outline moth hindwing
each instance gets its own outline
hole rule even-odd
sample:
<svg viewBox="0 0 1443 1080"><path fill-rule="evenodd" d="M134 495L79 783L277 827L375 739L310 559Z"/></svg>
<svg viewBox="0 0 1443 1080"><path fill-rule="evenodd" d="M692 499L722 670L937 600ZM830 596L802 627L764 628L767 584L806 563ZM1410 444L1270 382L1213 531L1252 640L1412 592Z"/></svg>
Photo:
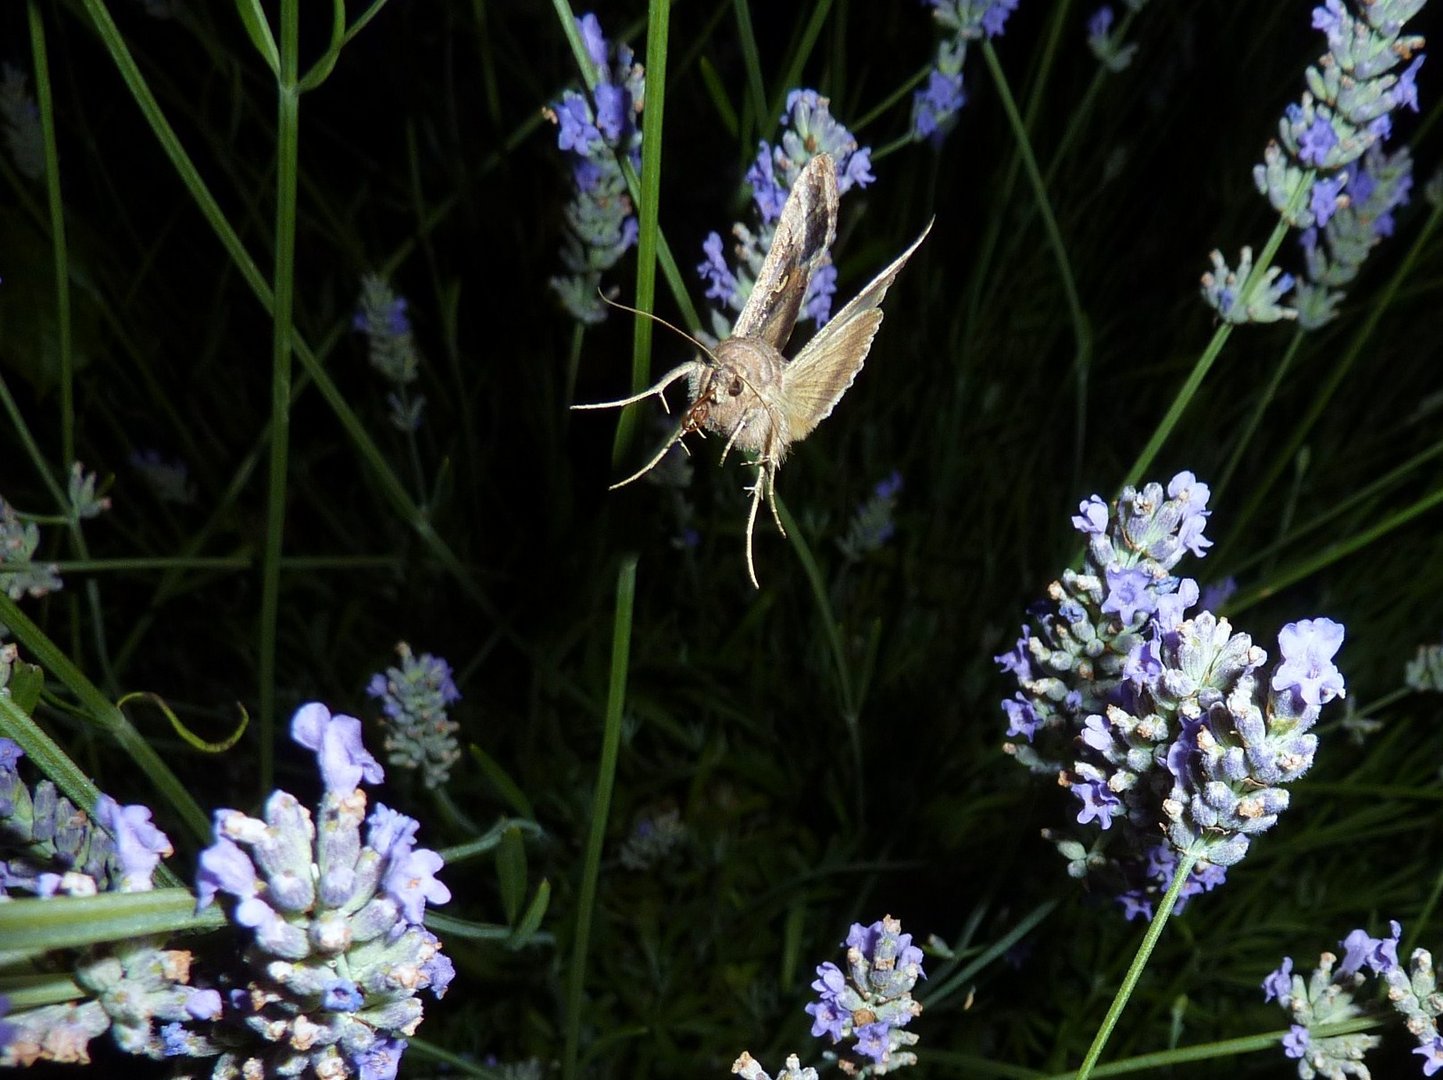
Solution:
<svg viewBox="0 0 1443 1080"><path fill-rule="evenodd" d="M687 378L690 402L675 430L657 453L638 471L611 487L626 485L655 467L670 449L690 433L711 431L726 437L721 456L723 463L733 447L749 454L758 476L747 490L751 496L746 529L746 559L749 579L757 587L752 540L759 505L764 496L779 530L785 534L775 502L775 477L791 445L806 437L833 409L860 372L882 320L881 301L904 265L930 231L930 222L915 241L813 336L790 362L782 354L791 336L814 274L827 262L836 231L837 193L835 164L829 155L818 154L806 163L788 195L752 290L728 337L712 353L677 366L649 388L631 397L573 408L601 408L623 406L662 393L674 382Z"/></svg>

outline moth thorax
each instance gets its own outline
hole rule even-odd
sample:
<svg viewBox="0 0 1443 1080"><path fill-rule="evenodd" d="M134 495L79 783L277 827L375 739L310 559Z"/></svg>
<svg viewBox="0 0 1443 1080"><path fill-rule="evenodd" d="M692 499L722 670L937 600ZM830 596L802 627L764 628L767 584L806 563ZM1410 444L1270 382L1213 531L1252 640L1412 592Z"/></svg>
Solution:
<svg viewBox="0 0 1443 1080"><path fill-rule="evenodd" d="M715 431L729 435L740 430L760 428L779 399L784 358L773 346L758 339L733 337L722 341L715 350L716 363L701 372L693 388L694 400L708 402L705 425ZM737 443L745 449L753 449L744 435Z"/></svg>

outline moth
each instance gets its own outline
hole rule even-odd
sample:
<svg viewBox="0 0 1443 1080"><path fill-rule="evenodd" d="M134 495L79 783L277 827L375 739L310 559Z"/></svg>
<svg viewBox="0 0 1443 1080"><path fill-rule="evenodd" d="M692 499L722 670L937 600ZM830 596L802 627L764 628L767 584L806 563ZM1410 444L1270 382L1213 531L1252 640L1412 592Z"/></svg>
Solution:
<svg viewBox="0 0 1443 1080"><path fill-rule="evenodd" d="M931 222L908 248L814 335L791 361L783 357L814 273L826 264L836 231L838 198L834 160L823 152L808 161L791 189L751 293L727 338L706 356L676 366L648 389L624 399L571 406L576 409L617 408L660 395L677 380L687 378L690 401L671 437L639 471L611 486L612 491L645 475L687 434L713 432L725 437L721 463L733 448L754 455L750 464L758 469L756 482L745 490L751 495L746 531L746 564L751 583L759 588L753 556L753 534L759 506L764 497L780 532L785 533L775 503L776 475L791 446L803 439L830 414L860 372L883 317L880 304L897 275L930 231Z"/></svg>

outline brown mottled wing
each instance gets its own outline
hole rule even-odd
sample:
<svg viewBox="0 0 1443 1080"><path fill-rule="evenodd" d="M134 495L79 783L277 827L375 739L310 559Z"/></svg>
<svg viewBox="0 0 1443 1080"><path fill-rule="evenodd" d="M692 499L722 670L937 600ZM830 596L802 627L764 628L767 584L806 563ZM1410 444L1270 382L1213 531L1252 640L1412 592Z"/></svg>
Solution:
<svg viewBox="0 0 1443 1080"><path fill-rule="evenodd" d="M750 295L734 325L731 336L758 338L783 351L793 330L813 273L823 264L835 235L838 201L835 165L829 154L819 154L808 161L792 187L777 223L771 245Z"/></svg>
<svg viewBox="0 0 1443 1080"><path fill-rule="evenodd" d="M788 435L792 442L801 440L829 415L861 369L883 316L880 306L886 292L910 257L926 237L932 226L931 221L913 244L816 333L794 360L784 366L782 376L782 395L788 423Z"/></svg>

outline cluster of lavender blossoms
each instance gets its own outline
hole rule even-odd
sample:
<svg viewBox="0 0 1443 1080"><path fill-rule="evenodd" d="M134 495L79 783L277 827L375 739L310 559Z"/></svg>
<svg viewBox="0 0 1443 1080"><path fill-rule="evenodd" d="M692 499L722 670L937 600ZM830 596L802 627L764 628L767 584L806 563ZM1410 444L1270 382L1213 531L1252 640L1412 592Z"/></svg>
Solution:
<svg viewBox="0 0 1443 1080"><path fill-rule="evenodd" d="M196 496L195 486L190 482L188 467L182 460L168 460L155 448L134 451L130 456L129 463L158 501L186 505L194 503Z"/></svg>
<svg viewBox="0 0 1443 1080"><path fill-rule="evenodd" d="M1019 688L1003 706L1009 721L1005 749L1033 772L1056 776L1078 801L1076 821L1088 831L1048 832L1076 877L1097 874L1117 896L1128 917L1151 918L1156 900L1171 882L1181 851L1199 856L1177 904L1222 882L1227 868L1244 858L1253 837L1271 827L1289 802L1286 786L1312 764L1317 740L1310 732L1324 704L1345 694L1343 678L1331 660L1343 640L1343 626L1325 617L1291 623L1279 632L1280 661L1268 669L1266 652L1209 610L1188 614L1200 599L1197 582L1171 573L1185 553L1205 554L1208 487L1183 471L1164 489L1157 483L1126 489L1112 507L1095 495L1082 503L1072 523L1088 539L1084 567L1053 582L1013 650L996 658Z"/></svg>
<svg viewBox="0 0 1443 1080"><path fill-rule="evenodd" d="M367 694L381 703L388 763L399 768L420 771L425 787L434 788L446 784L452 768L461 755L456 736L460 726L448 716L447 709L461 699L448 662L427 652L416 657L407 643L401 642L395 647L401 663L373 675L367 687Z"/></svg>
<svg viewBox="0 0 1443 1080"><path fill-rule="evenodd" d="M369 273L362 278L359 302L353 321L353 328L367 336L369 362L395 389L386 397L391 410L389 418L392 425L402 432L415 432L419 427L426 400L422 395L411 396L410 387L419 376L420 356L414 341L407 300L397 295L384 277Z"/></svg>
<svg viewBox="0 0 1443 1080"><path fill-rule="evenodd" d="M1354 1000L1369 975L1381 979L1387 989L1386 1002L1403 1017L1408 1032L1419 1042L1413 1053L1421 1056L1421 1075L1432 1076L1443 1070L1443 1038L1437 1026L1443 1007L1431 954L1424 949L1415 949L1406 968L1398 960L1397 949L1403 930L1398 922L1392 921L1388 937L1374 938L1358 928L1339 943L1344 955L1341 963L1333 953L1321 953L1319 964L1307 979L1294 971L1290 956L1262 982L1265 1001L1275 1001L1292 1016L1291 1031L1281 1040L1285 1055L1298 1061L1298 1075L1303 1080L1317 1076L1338 1080L1351 1076L1366 1080L1372 1075L1363 1060L1366 1051L1378 1046L1381 1040L1372 1034L1321 1035L1315 1029L1358 1018L1364 1011Z"/></svg>
<svg viewBox="0 0 1443 1080"><path fill-rule="evenodd" d="M916 1063L916 1055L907 1048L916 1044L919 1037L903 1030L923 1008L910 994L918 979L925 977L922 969L923 953L901 929L900 921L888 916L870 926L854 923L846 939L846 973L829 961L819 965L812 988L818 992L818 1000L805 1006L813 1021L811 1032L814 1037L829 1036L833 1044L853 1038L851 1051L856 1061L844 1063L844 1071L855 1076L879 1075Z"/></svg>
<svg viewBox="0 0 1443 1080"><path fill-rule="evenodd" d="M966 102L962 73L969 43L985 36L991 38L1000 36L1010 15L1016 10L1019 0L925 0L943 34L938 44L935 62L929 73L926 85L914 93L911 130L914 141L930 140L939 146L955 124L957 114Z"/></svg>
<svg viewBox="0 0 1443 1080"><path fill-rule="evenodd" d="M1421 37L1402 34L1404 24L1422 8L1426 0L1357 0L1355 13L1347 0L1327 0L1313 10L1313 27L1325 33L1329 50L1305 72L1308 90L1284 111L1277 139L1270 141L1253 175L1257 187L1289 225L1301 231L1309 279L1284 306L1281 299L1295 283L1291 275L1271 275L1252 289L1252 295L1240 303L1239 289L1251 271L1251 254L1244 248L1244 264L1231 271L1220 253L1212 252L1214 270L1203 277L1204 300L1230 323L1267 322L1296 317L1307 330L1330 322L1341 295L1334 287L1352 280L1368 250L1392 230L1390 211L1406 200L1411 181L1411 160L1404 154L1369 153L1392 132L1392 113L1400 108L1418 109L1416 75L1424 60ZM1329 231L1328 226L1349 207L1354 211ZM1327 246L1318 244L1321 229Z"/></svg>
<svg viewBox="0 0 1443 1080"><path fill-rule="evenodd" d="M360 722L312 703L297 710L290 729L297 742L316 752L325 789L316 817L283 790L269 797L261 820L230 809L215 813L216 843L201 854L197 882L198 910L208 907L222 891L234 899L227 915L250 938L237 967L210 972L187 951L165 948L158 937L120 941L88 950L73 967L73 979L84 998L11 1013L0 1026L0 1066L27 1065L40 1060L87 1063L89 1041L108 1030L121 1050L156 1060L174 1059L174 1080L242 1080L270 1076L393 1080L402 1053L421 1019L420 989L442 997L455 972L438 941L422 924L425 904L447 902L450 891L433 877L443 863L435 852L413 846L418 822L378 804L368 817L360 782L379 783L383 771L360 743ZM143 806L122 807L102 795L92 823L44 780L30 790L17 778L18 746L0 738L0 898L15 890L40 896L148 891L158 861L172 848Z"/></svg>
<svg viewBox="0 0 1443 1080"><path fill-rule="evenodd" d="M805 1007L813 1019L813 1037L829 1036L833 1045L845 1039L855 1039L849 1056L837 1060L838 1068L847 1076L861 1078L884 1075L896 1069L916 1064L917 1057L909 1048L918 1042L917 1036L902 1030L923 1008L910 994L922 973L923 954L897 920L889 916L868 926L854 923L847 937L847 972L828 962L819 965L813 987L819 999ZM730 1071L746 1080L774 1080L750 1053L742 1052ZM797 1055L787 1057L784 1069L776 1074L776 1080L819 1080L819 1073L811 1067L803 1068Z"/></svg>
<svg viewBox="0 0 1443 1080"><path fill-rule="evenodd" d="M850 523L846 535L838 540L838 546L849 561L857 562L885 547L895 533L894 516L899 495L903 486L901 471L893 470L886 478L876 484L868 499L858 507Z"/></svg>
<svg viewBox="0 0 1443 1080"><path fill-rule="evenodd" d="M739 222L734 226L736 270L728 266L721 235L712 231L703 243L704 259L697 271L707 285L706 295L738 314L745 304L771 244L775 228L791 188L809 160L821 153L828 153L836 163L838 195L871 183L870 148L860 147L848 129L831 116L828 100L811 90L799 89L788 94L778 145L761 140L755 161L746 174L760 223L753 229ZM825 264L812 276L800 317L811 320L819 327L827 321L836 284L836 268ZM727 337L735 317L712 311L712 332L719 338Z"/></svg>
<svg viewBox="0 0 1443 1080"><path fill-rule="evenodd" d="M212 1019L221 1012L221 996L213 989L189 985L192 957L188 951L164 948L160 938L142 937L85 950L69 969L77 997L9 1012L0 1023L0 1067L26 1067L40 1061L88 1064L90 1041L108 1032L121 1050L158 1059L166 1057L166 1026ZM151 810L141 805L124 806L102 794L90 816L60 795L48 779L29 786L18 773L24 753L10 738L0 738L0 901L93 896L100 892L148 893L159 860L172 854L172 843L151 821ZM0 649L0 692L4 692L16 663L13 645Z"/></svg>
<svg viewBox="0 0 1443 1080"><path fill-rule="evenodd" d="M1404 680L1405 686L1416 692L1443 692L1443 643L1420 644L1413 659L1408 662L1405 668Z"/></svg>
<svg viewBox="0 0 1443 1080"><path fill-rule="evenodd" d="M1125 43L1126 32L1132 19L1146 4L1148 0L1124 0L1129 14L1118 24L1112 5L1102 5L1086 20L1087 44L1089 49L1107 71L1116 74L1126 69L1131 63L1138 49L1136 43Z"/></svg>
<svg viewBox="0 0 1443 1080"><path fill-rule="evenodd" d="M569 314L583 324L597 324L605 318L606 310L598 295L601 278L637 240L638 225L619 161L623 155L639 168L642 133L637 123L644 106L645 73L628 46L620 42L612 50L594 13L577 18L578 30L599 79L590 96L569 89L546 113L558 126L558 147L570 155L575 193L566 210L567 230L560 257L568 273L551 278L550 285Z"/></svg>
<svg viewBox="0 0 1443 1080"><path fill-rule="evenodd" d="M225 1013L204 1028L171 1029L173 1055L217 1058L208 1071L181 1072L182 1077L227 1080L257 1076L359 1077L363 1080L389 1080L422 1017L420 989L441 998L455 973L438 940L422 923L426 904L449 901L450 891L433 876L443 865L437 852L413 846L419 822L378 803L368 816L361 782L380 783L384 771L361 743L361 721L312 702L301 707L292 718L291 733L297 743L316 752L324 790L315 818L292 794L278 790L267 800L261 820L230 809L215 812L215 843L201 854L197 885L200 909L224 892L233 899L229 919L252 935L243 957L245 970L223 979Z"/></svg>
<svg viewBox="0 0 1443 1080"><path fill-rule="evenodd" d="M0 497L0 591L4 591L11 600L19 600L24 596L39 597L62 588L57 565L34 561L40 543L40 533L35 523L22 517L9 502Z"/></svg>

